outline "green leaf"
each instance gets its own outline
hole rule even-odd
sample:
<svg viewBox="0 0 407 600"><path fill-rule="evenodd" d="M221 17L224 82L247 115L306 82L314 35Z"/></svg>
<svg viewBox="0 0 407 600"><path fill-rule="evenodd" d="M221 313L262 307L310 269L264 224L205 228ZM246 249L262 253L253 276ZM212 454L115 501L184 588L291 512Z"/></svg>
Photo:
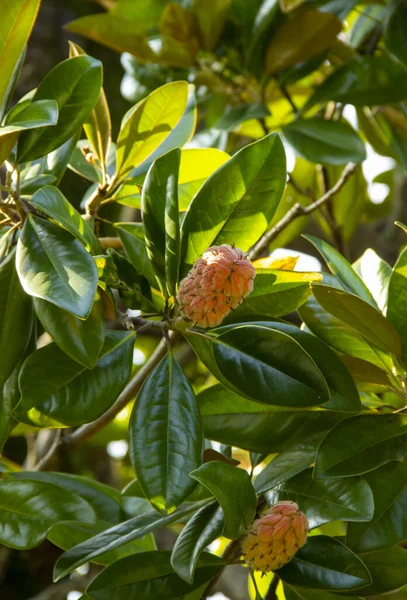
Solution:
<svg viewBox="0 0 407 600"><path fill-rule="evenodd" d="M57 485L70 491L85 499L93 508L98 518L106 521L110 523L117 523L121 521L120 493L116 489L88 478L72 474L52 472L23 472L12 473L11 477L18 480L22 479L25 480L42 481Z"/></svg>
<svg viewBox="0 0 407 600"><path fill-rule="evenodd" d="M0 107L8 92L9 81L12 79L14 70L24 49L33 27L40 4L40 0L5 0L2 3L2 16L0 24Z"/></svg>
<svg viewBox="0 0 407 600"><path fill-rule="evenodd" d="M171 355L167 355L152 372L142 387L133 411L130 423L130 456L140 485L145 495L156 510L163 512L172 512L191 494L196 485L189 475L190 471L198 468L202 461L203 443L202 428L193 390L177 361Z"/></svg>
<svg viewBox="0 0 407 600"><path fill-rule="evenodd" d="M363 589L363 595L370 596L378 594L385 594L390 591L398 589L407 584L407 551L400 547L396 547L382 551L363 554L360 557L368 568L372 578L372 583Z"/></svg>
<svg viewBox="0 0 407 600"><path fill-rule="evenodd" d="M31 202L35 207L56 221L65 228L80 241L84 246L89 248L91 252L96 254L101 252L101 247L98 240L89 224L78 212L59 190L55 187L50 185L41 188L32 197Z"/></svg>
<svg viewBox="0 0 407 600"><path fill-rule="evenodd" d="M294 13L293 17L278 27L271 40L266 51L265 66L267 73L275 73L311 58L327 49L334 41L337 34L342 30L342 23L336 16L328 12L318 11L308 7L302 7Z"/></svg>
<svg viewBox="0 0 407 600"><path fill-rule="evenodd" d="M224 378L229 381L233 392L235 383L239 382L240 391L249 398L263 403L300 408L324 404L329 401L330 397L325 379L310 355L291 336L277 330L266 327L248 324L230 329L215 339L213 351L216 363Z"/></svg>
<svg viewBox="0 0 407 600"><path fill-rule="evenodd" d="M407 25L407 5L405 0L392 2L387 8L391 11L386 24L384 34L384 39L387 49L405 65L407 65L407 45L405 35L405 29Z"/></svg>
<svg viewBox="0 0 407 600"><path fill-rule="evenodd" d="M249 104L231 107L214 123L213 128L228 131L232 131L246 121L254 119L263 119L266 117L270 116L270 112L265 104L257 103Z"/></svg>
<svg viewBox="0 0 407 600"><path fill-rule="evenodd" d="M344 165L350 162L360 163L367 157L363 141L349 124L343 121L333 121L322 119L298 119L283 127L282 131L286 140L301 157L311 162L327 165Z"/></svg>
<svg viewBox="0 0 407 600"><path fill-rule="evenodd" d="M311 273L291 271L267 269L267 273L261 270L257 270L256 278L254 280L254 286L252 291L245 300L233 313L229 320L234 322L238 321L247 316L278 317L286 315L295 310L305 302L311 294L311 290L310 283L321 279L320 273Z"/></svg>
<svg viewBox="0 0 407 600"><path fill-rule="evenodd" d="M25 480L11 481L0 481L1 528L0 541L6 546L20 550L31 548L39 545L45 538L52 525L59 522L70 521L95 522L96 516L90 505L84 500L70 491L46 482Z"/></svg>
<svg viewBox="0 0 407 600"><path fill-rule="evenodd" d="M117 600L136 600L142 598L146 600L177 600L215 577L222 569L224 565L223 561L214 555L206 554L202 555L197 566L194 584L188 584L173 572L170 561L170 551L157 551L155 552L141 553L121 559L107 568L93 580L86 590L91 599L98 600L110 600L113 596Z"/></svg>
<svg viewBox="0 0 407 600"><path fill-rule="evenodd" d="M407 356L407 325L406 304L407 282L407 247L401 253L392 271L388 287L388 298L387 317L390 322L399 333L403 343L403 351L405 359Z"/></svg>
<svg viewBox="0 0 407 600"><path fill-rule="evenodd" d="M389 414L380 415L374 414L367 414L350 418L338 424L334 429L329 432L320 445L317 456L315 468L315 474L316 478L343 477L366 473L394 460L403 460L406 452L407 417L403 415Z"/></svg>
<svg viewBox="0 0 407 600"><path fill-rule="evenodd" d="M375 253L374 249L368 248L353 266L353 267L359 274L373 296L380 310L385 311L388 299L388 288L392 270L389 264Z"/></svg>
<svg viewBox="0 0 407 600"><path fill-rule="evenodd" d="M86 318L90 313L96 292L97 280L97 271L96 266L92 258L78 241L73 238L67 231L45 220L33 215L29 215L25 222L17 247L16 266L21 283L25 291L30 295L44 299L68 311L80 318Z"/></svg>
<svg viewBox="0 0 407 600"><path fill-rule="evenodd" d="M15 253L13 250L0 264L0 386L0 390L9 377L28 346L33 326L33 314L31 298L25 294L17 274L15 263Z"/></svg>
<svg viewBox="0 0 407 600"><path fill-rule="evenodd" d="M241 149L206 181L191 202L182 225L182 239L181 244L185 273L209 246L225 243L234 244L245 251L258 240L267 228L276 210L284 189L286 176L285 154L280 138L274 133Z"/></svg>
<svg viewBox="0 0 407 600"><path fill-rule="evenodd" d="M319 443L318 437L315 435L313 441L305 441L302 443L294 444L293 448L282 452L275 457L271 461L259 474L254 480L253 485L258 495L284 483L304 471L313 464Z"/></svg>
<svg viewBox="0 0 407 600"><path fill-rule="evenodd" d="M304 111L318 103L322 103L332 100L343 103L358 106L368 106L386 104L401 101L407 96L407 87L406 70L400 64L384 54L380 56L359 56L344 63L335 70L313 94L301 111Z"/></svg>
<svg viewBox="0 0 407 600"><path fill-rule="evenodd" d="M51 336L57 345L66 355L90 369L94 367L98 359L103 346L105 333L104 320L104 310L101 296L98 291L96 298L89 315L85 321L51 303L39 298L34 298L34 305L35 311L43 327Z"/></svg>
<svg viewBox="0 0 407 600"><path fill-rule="evenodd" d="M139 223L116 223L115 226L129 260L136 269L138 273L144 275L152 287L157 288L158 286L157 279L150 261L148 257L144 234L144 227Z"/></svg>
<svg viewBox="0 0 407 600"><path fill-rule="evenodd" d="M93 421L106 411L113 403L127 382L131 371L134 334L127 332L107 332L104 345L98 361L93 369L87 369L82 365L67 356L54 344L50 344L37 350L28 357L21 370L19 382L22 399L17 409L18 419L35 423L43 414L56 420L62 425L73 426ZM37 386L31 385L34 379Z"/></svg>
<svg viewBox="0 0 407 600"><path fill-rule="evenodd" d="M321 306L331 314L351 327L378 347L387 352L400 356L401 354L401 341L399 335L388 320L383 316L381 312L357 296L333 287L317 284L319 285L313 286L313 292L316 299Z"/></svg>
<svg viewBox="0 0 407 600"><path fill-rule="evenodd" d="M267 493L268 503L274 504L281 500L292 500L298 504L307 517L310 529L316 528L325 523L342 520L347 521L368 521L372 518L375 505L372 492L368 484L362 479L357 477L342 479L334 479L314 480L312 476L312 469L307 469L289 480L282 483Z"/></svg>
<svg viewBox="0 0 407 600"><path fill-rule="evenodd" d="M184 81L176 81L160 87L139 103L128 113L124 120L117 142L116 162L117 166L117 177L122 178L129 174L134 168L141 164L161 146L182 119L188 103L188 83Z"/></svg>
<svg viewBox="0 0 407 600"><path fill-rule="evenodd" d="M336 413L323 411L294 411L254 402L225 389L220 385L215 385L202 391L197 398L203 421L206 438L260 453L279 452L299 441L306 441L316 434L319 443L325 432L338 423L343 417Z"/></svg>
<svg viewBox="0 0 407 600"><path fill-rule="evenodd" d="M224 517L224 536L231 539L236 539L240 538L253 521L256 510L256 495L249 476L246 471L220 461L214 461L203 464L199 469L191 472L191 476L210 490L219 503L222 509Z"/></svg>
<svg viewBox="0 0 407 600"><path fill-rule="evenodd" d="M360 558L339 541L323 535L310 537L304 547L299 550L291 562L278 571L278 575L283 581L293 585L297 585L317 590L338 591L345 591L362 588L372 581L369 572Z"/></svg>
<svg viewBox="0 0 407 600"><path fill-rule="evenodd" d="M196 566L199 557L206 547L221 535L224 527L224 520L222 511L217 502L212 502L195 513L179 535L172 551L171 558L171 564L176 573L189 584L193 583Z"/></svg>
<svg viewBox="0 0 407 600"><path fill-rule="evenodd" d="M341 359L344 363L358 385L368 384L377 385L383 387L391 387L391 383L389 377L379 368L375 365L362 359L354 358L356 357L341 356Z"/></svg>
<svg viewBox="0 0 407 600"><path fill-rule="evenodd" d="M231 3L231 0L193 0L192 5L192 13L196 19L202 43L204 49L209 52L214 49L216 43L222 32L224 26L227 19Z"/></svg>
<svg viewBox="0 0 407 600"><path fill-rule="evenodd" d="M147 251L148 256L156 273L163 293L170 296L175 295L178 278L180 255L180 241L178 195L177 187L180 162L180 150L176 149L155 160L150 168L143 186L141 198L141 204Z"/></svg>
<svg viewBox="0 0 407 600"><path fill-rule="evenodd" d="M26 46L24 46L16 62L10 78L8 81L6 88L0 101L0 122L4 122L3 121L5 114L15 90L26 56Z"/></svg>
<svg viewBox="0 0 407 600"><path fill-rule="evenodd" d="M374 515L369 523L359 524L353 523L348 525L346 543L357 553L371 552L392 547L407 539L407 517L404 509L407 499L407 462L391 462L363 476L372 489L374 497Z"/></svg>
<svg viewBox="0 0 407 600"><path fill-rule="evenodd" d="M153 531L164 527L188 516L202 506L202 503L193 503L187 507L176 511L170 515L162 517L154 511L150 511L115 526L95 536L64 553L58 560L55 566L54 573L54 580L56 581L64 577L81 565L104 553L113 550L122 546L128 542L140 538Z"/></svg>
<svg viewBox="0 0 407 600"><path fill-rule="evenodd" d="M108 155L111 139L111 121L109 109L103 87L100 92L99 98L88 119L83 125L86 136L91 146L103 169L106 169L106 160ZM86 52L78 45L71 41L69 42L70 50L70 56L86 55Z"/></svg>
<svg viewBox="0 0 407 600"><path fill-rule="evenodd" d="M346 596L342 594L339 596L336 594L325 591L319 592L313 589L308 589L300 587L292 586L288 584L284 584L283 587L284 592L285 600L337 600L341 597L341 600L352 600L355 598L346 594ZM87 600L84 596L81 600Z"/></svg>
<svg viewBox="0 0 407 600"><path fill-rule="evenodd" d="M341 229L341 234L345 242L351 241L361 221L365 214L366 208L371 205L368 193L368 185L363 172L362 165L358 165L351 177L347 180L345 184L335 195L331 200L333 213L335 221ZM342 173L342 168L337 166L327 167L327 180L330 188L337 183Z"/></svg>
<svg viewBox="0 0 407 600"><path fill-rule="evenodd" d="M59 112L58 124L51 130L47 128L24 132L20 137L17 150L17 159L18 163L24 162L38 158L45 155L59 147L75 134L88 118L99 97L102 81L102 67L100 61L85 55L70 58L60 63L47 74L36 90L33 100L52 99L57 101Z"/></svg>
<svg viewBox="0 0 407 600"><path fill-rule="evenodd" d="M6 119L5 125L0 128L0 165L8 157L13 147L17 141L22 131L56 125L58 118L58 104L53 100L39 100L30 104L17 114L15 118Z"/></svg>
<svg viewBox="0 0 407 600"><path fill-rule="evenodd" d="M302 319L307 326L314 334L333 348L345 355L362 359L377 366L379 368L385 371L391 371L393 367L391 357L384 353L373 344L358 334L356 330L346 325L341 321L322 309L322 308L315 299L311 297L307 301L298 311Z"/></svg>
<svg viewBox="0 0 407 600"><path fill-rule="evenodd" d="M377 306L375 300L367 287L356 272L344 257L330 245L322 240L310 235L304 235L303 237L314 245L326 262L328 267L332 273L339 281L342 286L348 291L358 296L376 308Z"/></svg>

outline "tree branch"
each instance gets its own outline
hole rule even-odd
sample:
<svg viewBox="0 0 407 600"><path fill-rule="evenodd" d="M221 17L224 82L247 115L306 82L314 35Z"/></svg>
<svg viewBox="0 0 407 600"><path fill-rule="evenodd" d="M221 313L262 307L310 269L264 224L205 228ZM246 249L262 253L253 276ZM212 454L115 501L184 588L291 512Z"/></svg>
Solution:
<svg viewBox="0 0 407 600"><path fill-rule="evenodd" d="M318 209L330 200L340 191L347 181L356 170L357 165L353 163L349 163L344 169L340 177L334 186L313 203L305 207L298 203L294 205L278 223L274 227L264 234L257 244L253 247L249 253L249 258L253 260L259 257L263 251L267 248L271 241L275 239L288 225L298 217L308 215Z"/></svg>

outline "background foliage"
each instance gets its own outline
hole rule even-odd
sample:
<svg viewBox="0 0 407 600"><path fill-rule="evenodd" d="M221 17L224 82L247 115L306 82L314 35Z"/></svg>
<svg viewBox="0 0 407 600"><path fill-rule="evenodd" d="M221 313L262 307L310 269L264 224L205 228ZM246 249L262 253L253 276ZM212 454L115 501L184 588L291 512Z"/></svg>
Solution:
<svg viewBox="0 0 407 600"><path fill-rule="evenodd" d="M199 600L220 590L233 600L269 599L407 598L406 436L407 252L406 248L407 92L407 6L404 0L391 2L260 0L102 0L98 2L34 0L3 0L0 27L0 408L0 592L8 600L73 600L72 591L83 600ZM209 245L234 244L248 253L257 269L254 289L245 302L214 331L179 322L175 300L179 282ZM297 501L310 523L309 540L292 561L273 576L257 577L257 592L240 562L240 538L264 505L287 499Z"/></svg>

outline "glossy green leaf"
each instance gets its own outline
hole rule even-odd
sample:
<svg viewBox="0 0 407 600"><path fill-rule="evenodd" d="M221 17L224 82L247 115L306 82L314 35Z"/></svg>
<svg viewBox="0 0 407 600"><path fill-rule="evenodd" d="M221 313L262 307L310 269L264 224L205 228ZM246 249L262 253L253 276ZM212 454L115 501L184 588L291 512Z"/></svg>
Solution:
<svg viewBox="0 0 407 600"><path fill-rule="evenodd" d="M390 387L391 383L388 375L375 365L362 359L348 356L341 356L341 359L344 363L358 385L370 384L385 387Z"/></svg>
<svg viewBox="0 0 407 600"><path fill-rule="evenodd" d="M342 479L334 479L314 480L312 476L312 469L307 469L291 479L282 483L267 493L267 498L270 504L274 504L281 500L291 500L297 503L308 519L310 529L318 527L322 524L340 520L352 522L368 521L372 518L375 505L372 492L367 482L358 477Z"/></svg>
<svg viewBox="0 0 407 600"><path fill-rule="evenodd" d="M183 116L187 106L188 98L188 84L184 81L177 81L165 85L157 89L133 108L124 120L117 142L117 149L116 160L118 177L123 178L133 169L145 161L168 137L178 124Z"/></svg>
<svg viewBox="0 0 407 600"><path fill-rule="evenodd" d="M24 46L16 62L12 72L11 76L8 81L5 89L2 93L2 97L0 103L0 122L3 122L4 117L10 102L15 90L26 56L26 46Z"/></svg>
<svg viewBox="0 0 407 600"><path fill-rule="evenodd" d="M113 527L95 536L64 553L58 560L55 566L54 573L54 580L56 581L64 577L81 565L104 553L113 550L122 546L128 542L140 538L153 531L164 527L178 520L189 516L197 510L202 507L203 503L192 503L191 505L176 511L170 515L162 517L154 511L150 511Z"/></svg>
<svg viewBox="0 0 407 600"><path fill-rule="evenodd" d="M306 325L315 335L335 349L345 355L362 359L377 366L384 371L392 369L392 362L389 355L387 355L374 345L357 333L358 332L333 316L322 308L315 299L310 297L305 304L301 306L298 312Z"/></svg>
<svg viewBox="0 0 407 600"><path fill-rule="evenodd" d="M291 562L278 571L278 575L283 581L292 585L297 585L317 590L338 591L345 591L362 588L372 581L369 572L362 560L341 542L332 538L322 535L309 538L305 546L299 550Z"/></svg>
<svg viewBox="0 0 407 600"><path fill-rule="evenodd" d="M246 121L254 119L263 119L271 114L265 104L257 103L237 106L232 107L216 121L213 127L221 130L232 131Z"/></svg>
<svg viewBox="0 0 407 600"><path fill-rule="evenodd" d="M129 260L140 274L145 276L152 287L157 288L158 284L151 262L148 257L144 234L144 227L139 223L117 223L115 226Z"/></svg>
<svg viewBox="0 0 407 600"><path fill-rule="evenodd" d="M336 35L342 30L342 23L336 16L328 12L318 11L308 7L302 7L294 13L293 17L280 25L272 37L267 49L265 59L265 68L268 73L275 73L315 56L327 49L334 42Z"/></svg>
<svg viewBox="0 0 407 600"><path fill-rule="evenodd" d="M368 185L364 175L362 165L359 164L352 175L346 182L339 192L335 194L331 202L334 219L341 229L341 234L345 242L348 242L354 235L357 230L364 215L367 206L371 205L368 193ZM338 181L342 173L342 168L338 166L331 166L326 168L327 176L327 183L330 188Z"/></svg>
<svg viewBox="0 0 407 600"><path fill-rule="evenodd" d="M17 480L24 479L22 480L42 481L57 485L70 491L85 499L93 508L98 518L111 523L118 523L121 519L120 494L116 489L88 478L72 474L53 472L23 472L13 473L12 478Z"/></svg>
<svg viewBox="0 0 407 600"><path fill-rule="evenodd" d="M361 298L376 308L376 303L372 295L367 287L352 267L341 254L326 242L311 235L304 235L303 237L313 244L320 253L326 262L328 267L332 273L338 279L340 283L345 289Z"/></svg>
<svg viewBox="0 0 407 600"><path fill-rule="evenodd" d="M202 44L204 49L209 52L213 50L226 22L231 3L231 0L193 0L192 5L192 12L196 19Z"/></svg>
<svg viewBox="0 0 407 600"><path fill-rule="evenodd" d="M203 443L202 428L193 390L176 359L168 354L152 372L142 387L133 411L130 423L130 455L138 480L145 495L156 509L161 512L172 512L187 498L196 486L195 481L189 477L189 473L200 466L202 461Z"/></svg>
<svg viewBox="0 0 407 600"><path fill-rule="evenodd" d="M111 140L111 120L105 93L102 87L99 98L88 119L83 125L86 136L103 169L105 166ZM70 48L70 56L86 55L86 52L79 46L73 42L69 42Z"/></svg>
<svg viewBox="0 0 407 600"><path fill-rule="evenodd" d="M1 357L0 366L0 391L29 344L33 324L33 314L31 298L24 292L17 274L15 263L15 253L13 250L0 264L0 353Z"/></svg>
<svg viewBox="0 0 407 600"><path fill-rule="evenodd" d="M197 398L203 421L206 438L260 453L279 452L304 439L311 440L313 435L317 436L317 444L321 440L325 432L330 429L344 417L339 414L325 411L293 411L251 401L225 389L220 384L206 389L199 394Z"/></svg>
<svg viewBox="0 0 407 600"><path fill-rule="evenodd" d="M378 594L385 594L390 591L398 589L407 584L407 551L400 547L396 547L382 551L361 554L361 558L370 572L372 579L372 584L363 589L363 595L370 596Z"/></svg>
<svg viewBox="0 0 407 600"><path fill-rule="evenodd" d="M171 558L171 565L178 575L188 583L192 583L194 579L195 568L199 557L206 547L221 535L224 527L224 520L222 511L217 502L212 502L195 513L179 535L172 551Z"/></svg>
<svg viewBox="0 0 407 600"><path fill-rule="evenodd" d="M70 312L80 318L86 318L89 314L95 297L97 282L97 271L96 266L92 258L78 241L73 238L71 234L50 222L30 214L25 223L17 247L16 264L19 277L24 290L30 295L44 299Z"/></svg>
<svg viewBox="0 0 407 600"><path fill-rule="evenodd" d="M37 15L40 4L40 0L5 0L2 3L2 15L0 27L0 107L8 91L9 82L12 77L20 56L29 37Z"/></svg>
<svg viewBox="0 0 407 600"><path fill-rule="evenodd" d="M1 529L0 539L2 544L20 550L34 547L40 544L45 538L49 530L54 523L66 521L79 521L93 523L96 518L94 511L86 501L70 491L46 482L22 480L14 481L0 481Z"/></svg>
<svg viewBox="0 0 407 600"><path fill-rule="evenodd" d="M230 329L216 338L213 349L215 361L224 378L233 385L238 381L241 393L251 399L268 404L301 408L320 405L329 401L330 397L326 381L311 356L290 335L268 327L247 324Z"/></svg>
<svg viewBox="0 0 407 600"><path fill-rule="evenodd" d="M389 264L384 260L372 249L368 248L353 266L359 274L374 298L380 310L385 311L388 299L388 288L392 270Z"/></svg>
<svg viewBox="0 0 407 600"><path fill-rule="evenodd" d="M366 157L365 144L351 126L346 122L321 119L298 119L281 128L285 139L301 157L311 162L327 165L344 165L350 162L362 162Z"/></svg>
<svg viewBox="0 0 407 600"><path fill-rule="evenodd" d="M312 442L308 440L302 443L294 444L292 448L282 452L272 459L254 480L253 484L257 494L266 492L272 488L280 485L294 477L305 470L312 465L315 460L316 453L319 443L318 437L315 435Z"/></svg>
<svg viewBox="0 0 407 600"><path fill-rule="evenodd" d="M372 552L392 547L407 539L407 517L404 509L407 499L407 462L391 462L363 476L373 491L375 508L373 517L369 523L348 524L346 542L356 553Z"/></svg>
<svg viewBox="0 0 407 600"><path fill-rule="evenodd" d="M218 461L212 461L202 465L200 468L192 472L191 476L210 490L219 503L222 509L224 517L224 536L233 539L239 539L252 522L254 518L256 510L256 496L249 475L245 470L234 467L226 463Z"/></svg>
<svg viewBox="0 0 407 600"><path fill-rule="evenodd" d="M360 56L345 62L334 71L315 92L305 106L304 110L318 103L322 103L331 100L360 106L364 105L368 106L386 104L401 101L407 96L407 88L406 71L402 65L384 54L377 56Z"/></svg>
<svg viewBox="0 0 407 600"><path fill-rule="evenodd" d="M180 149L175 149L156 160L150 168L143 186L141 198L141 206L142 210L147 252L159 280L161 289L165 294L170 296L175 295L180 259L180 241L178 195L177 185L180 162Z"/></svg>
<svg viewBox="0 0 407 600"><path fill-rule="evenodd" d="M45 186L36 192L31 199L31 203L38 209L56 221L69 231L84 245L90 248L93 253L101 253L101 247L90 225L78 212L59 190L53 186Z"/></svg>
<svg viewBox="0 0 407 600"><path fill-rule="evenodd" d="M97 295L88 318L83 320L47 301L39 298L34 298L34 310L44 328L51 336L59 348L68 356L88 368L94 368L103 346L105 333L104 318L104 309L101 295L97 291Z"/></svg>
<svg viewBox="0 0 407 600"><path fill-rule="evenodd" d="M17 409L17 413L20 420L36 423L41 420L41 415L46 415L63 425L74 426L95 420L111 406L127 382L131 371L134 334L127 332L107 332L105 342L100 357L93 369L88 369L66 355L53 343L41 348L29 356L22 367L19 382L22 399ZM32 380L36 380L36 387L32 386Z"/></svg>
<svg viewBox="0 0 407 600"><path fill-rule="evenodd" d="M60 146L73 136L87 119L99 98L102 81L102 70L101 63L95 59L85 55L70 58L56 65L46 76L36 90L33 100L52 99L57 101L59 112L58 124L51 130L47 128L24 132L19 139L17 154L18 163L24 162L38 158L47 154Z"/></svg>
<svg viewBox="0 0 407 600"><path fill-rule="evenodd" d="M339 596L337 594L324 591L317 591L313 589L308 589L300 587L290 585L285 583L283 586L284 592L285 600L338 600L339 597L341 600L353 600L354 597L347 595L342 594ZM86 600L84 597L82 600Z"/></svg>
<svg viewBox="0 0 407 600"><path fill-rule="evenodd" d="M157 552L140 553L133 556L123 558L107 568L93 580L86 590L92 600L110 600L114 596L115 600L136 600L140 598L144 600L177 600L195 589L200 588L204 582L208 582L220 572L224 565L223 561L214 555L206 554L202 555L197 565L194 584L189 584L184 581L173 571L170 561L171 552L167 551L155 551Z"/></svg>
<svg viewBox="0 0 407 600"><path fill-rule="evenodd" d="M338 424L334 429L329 432L320 445L317 456L315 468L315 474L316 478L343 477L366 473L394 460L403 460L407 449L407 416L398 414L372 415L367 414L350 418Z"/></svg>
<svg viewBox="0 0 407 600"><path fill-rule="evenodd" d="M400 334L403 344L404 357L407 357L407 318L406 311L407 275L407 247L401 253L392 271L388 288L388 296L387 317L394 327Z"/></svg>
<svg viewBox="0 0 407 600"><path fill-rule="evenodd" d="M357 296L333 287L318 284L313 287L313 292L316 299L321 306L328 312L351 327L378 347L387 352L400 356L401 354L401 342L400 337L389 321L383 316L381 312Z"/></svg>
<svg viewBox="0 0 407 600"><path fill-rule="evenodd" d="M0 165L6 159L17 141L22 131L43 127L47 127L56 125L58 118L58 104L53 100L40 100L31 103L25 108L19 112L17 116L6 121L3 127L0 127Z"/></svg>
<svg viewBox="0 0 407 600"><path fill-rule="evenodd" d="M270 270L264 272L258 269L254 282L254 286L252 291L245 300L233 313L229 321L238 321L247 316L251 316L278 317L286 315L295 310L305 302L311 294L310 282L317 281L321 279L320 273L313 273L279 270Z"/></svg>
<svg viewBox="0 0 407 600"><path fill-rule="evenodd" d="M384 35L384 39L387 49L403 63L407 66L407 45L405 35L404 35L407 24L407 5L405 0L392 2L388 7L391 11L385 27Z"/></svg>
<svg viewBox="0 0 407 600"><path fill-rule="evenodd" d="M270 134L262 139L246 146L240 150L214 173L204 184L191 202L182 225L182 239L181 244L185 272L208 247L225 243L234 244L245 251L257 241L264 232L274 215L284 189L286 176L285 154L280 138L275 134Z"/></svg>

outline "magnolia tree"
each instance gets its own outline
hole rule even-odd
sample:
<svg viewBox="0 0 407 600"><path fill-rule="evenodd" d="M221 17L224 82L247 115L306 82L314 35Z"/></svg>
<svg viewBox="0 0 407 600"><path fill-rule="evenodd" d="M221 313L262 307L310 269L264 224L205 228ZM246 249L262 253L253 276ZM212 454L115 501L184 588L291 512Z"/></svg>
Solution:
<svg viewBox="0 0 407 600"><path fill-rule="evenodd" d="M4 582L15 555L46 543L55 549L54 585L50 577L40 598L65 598L68 589L83 589L82 600L197 600L210 597L228 571L238 568L248 576L251 599L320 600L387 597L401 599L398 590L407 584L407 491L406 436L407 250L402 250L393 268L370 248L352 265L343 254L346 245L370 205L360 164L365 158L365 138L380 140L382 153L403 160L404 139L391 145L390 119L405 129L406 70L401 62L407 55L403 26L407 21L404 4L388 10L383 43L381 17L385 9L374 4L375 27L365 26L360 44L370 55L358 56L358 45L335 39L343 24L336 5L323 11L275 5L253 3L252 43L244 75L258 92L257 104L233 105L214 131L228 134L232 154L218 148L188 147L197 125L196 88L185 80L171 81L151 91L124 115L117 137L112 141L109 107L102 86L102 64L71 42L68 58L54 67L33 91L14 103L10 101L24 60L24 49L36 16L39 0L5 0L0 28L1 181L0 224L0 448L4 448L0 485L1 576ZM216 98L216 82L229 75L215 71L216 43L222 51L222 29L244 2L192 2L192 9L173 2L148 2L151 15L161 14L162 50L154 51L145 34L133 37L123 28L121 40L139 44L133 54L147 62L181 66L164 52L184 46L164 42L171 14L174 30L187 19L195 33L188 32L190 71L196 73L198 96L209 111L200 76ZM91 468L68 462L81 445L91 454L95 440L121 439L128 434L132 471L122 492L91 477ZM310 251L319 252L324 272L297 271L295 257L271 258L268 250L295 238L314 218L321 235L304 235ZM131 3L121 0L97 18L106 21L104 42L108 43L127 9L131 28ZM285 149L274 116L281 107L281 93L290 107L281 133L297 154L297 161L287 180ZM68 168L90 184L82 200L65 197L60 188ZM341 115L345 104L358 106L359 133ZM251 64L261 49L265 64L263 78ZM26 454L13 453L13 441L26 437ZM176 542L163 544L162 530L177 532ZM231 78L229 103L242 81ZM305 78L293 93L284 86ZM301 31L302 39L290 41L289 31ZM268 47L259 33L273 33ZM88 564L87 589L80 575ZM141 366L133 358L142 351L145 359ZM250 36L241 38L241 53ZM295 105L299 88L302 108Z"/></svg>

